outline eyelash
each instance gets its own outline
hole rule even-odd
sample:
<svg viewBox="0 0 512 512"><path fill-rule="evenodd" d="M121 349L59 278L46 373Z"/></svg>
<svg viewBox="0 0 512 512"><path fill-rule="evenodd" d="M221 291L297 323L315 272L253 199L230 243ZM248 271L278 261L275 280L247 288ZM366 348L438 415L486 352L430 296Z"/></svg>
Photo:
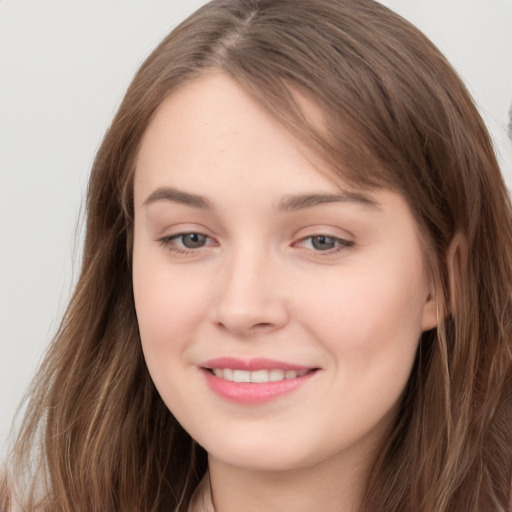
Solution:
<svg viewBox="0 0 512 512"><path fill-rule="evenodd" d="M218 245L216 244L210 244L206 243L196 248L189 248L182 246L176 244L176 240L181 239L183 245L183 239L185 236L196 235L203 237L207 240L213 240L212 238L202 233L198 232L185 232L183 233L179 233L175 235L164 237L159 240L160 244L170 251L181 254L187 255L191 255L198 250L203 248L206 245Z"/></svg>
<svg viewBox="0 0 512 512"><path fill-rule="evenodd" d="M178 254L187 255L192 255L206 246L218 245L215 241L212 243L207 243L195 248L188 248L183 246L183 238L187 236L196 235L200 237L204 237L205 241L214 239L200 232L185 232L159 239L160 244L168 250ZM310 241L311 245L314 245L313 239L326 239L335 244L335 247L325 250L310 248L308 249L320 255L332 255L351 248L356 244L353 241L329 235L321 234L314 234L303 238L293 243L293 246L306 248L304 247L305 241ZM181 245L177 245L176 241L181 239Z"/></svg>
<svg viewBox="0 0 512 512"><path fill-rule="evenodd" d="M312 235L303 238L293 245L299 245L303 244L308 240L314 247L314 239L326 239L330 241L335 244L335 247L328 249L322 250L313 248L312 250L317 253L328 255L332 255L344 250L348 249L354 246L354 242L349 240L329 235L320 234Z"/></svg>

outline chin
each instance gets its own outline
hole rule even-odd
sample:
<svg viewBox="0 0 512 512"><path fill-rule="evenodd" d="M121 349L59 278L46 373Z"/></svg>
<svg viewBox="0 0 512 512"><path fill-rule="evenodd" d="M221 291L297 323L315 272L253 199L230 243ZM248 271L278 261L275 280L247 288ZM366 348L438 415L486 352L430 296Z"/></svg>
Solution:
<svg viewBox="0 0 512 512"><path fill-rule="evenodd" d="M237 452L223 453L214 453L208 452L210 458L214 458L223 464L238 468L242 470L271 473L272 472L282 472L294 470L301 468L308 467L309 465L306 460L301 460L296 457L290 458L275 453L275 449L262 452L261 448L254 450L246 450Z"/></svg>
<svg viewBox="0 0 512 512"><path fill-rule="evenodd" d="M277 440L263 439L253 436L248 436L244 438L236 438L232 436L219 442L211 441L202 445L211 457L224 464L251 471L272 472L288 471L313 466L320 462L319 451L313 447L305 450L299 448L305 446L303 441L284 443L282 439Z"/></svg>

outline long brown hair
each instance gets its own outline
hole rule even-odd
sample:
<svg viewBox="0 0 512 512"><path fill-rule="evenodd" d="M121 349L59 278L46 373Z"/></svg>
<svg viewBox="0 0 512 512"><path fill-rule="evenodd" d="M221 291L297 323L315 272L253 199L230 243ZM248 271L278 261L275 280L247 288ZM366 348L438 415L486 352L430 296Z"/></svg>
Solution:
<svg viewBox="0 0 512 512"><path fill-rule="evenodd" d="M405 196L420 228L426 258L439 295L439 326L423 335L399 415L374 464L360 507L363 512L504 512L510 504L512 473L512 226L511 207L487 132L462 82L436 48L414 27L373 0L216 0L198 10L170 34L147 59L132 82L97 155L88 188L86 235L81 275L69 307L31 390L31 400L2 485L5 510L90 512L183 510L206 468L206 455L180 426L159 397L147 371L141 351L131 285L131 265L134 165L141 137L158 106L176 88L213 68L231 76L318 156L319 167L360 187L387 187ZM296 89L310 98L326 113L322 127L309 121L293 98Z"/></svg>

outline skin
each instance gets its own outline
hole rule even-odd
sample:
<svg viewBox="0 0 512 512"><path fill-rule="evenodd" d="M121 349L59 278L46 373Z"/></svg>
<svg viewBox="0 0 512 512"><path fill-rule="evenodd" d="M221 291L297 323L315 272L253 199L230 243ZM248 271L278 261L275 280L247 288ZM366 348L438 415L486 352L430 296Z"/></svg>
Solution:
<svg viewBox="0 0 512 512"><path fill-rule="evenodd" d="M136 164L133 287L142 344L149 371L165 403L192 437L208 451L210 473L217 511L312 511L322 502L322 511L355 511L368 469L391 424L412 367L420 334L436 325L435 295L426 271L415 220L403 197L387 190L359 191L347 187L340 178L335 184L316 169L300 144L230 78L222 74L211 74L184 85L163 102L145 133ZM229 356L244 359L263 357L319 369L306 383L290 393L260 404L238 404L216 395L208 386L200 364L212 358ZM338 195L341 200L294 201L289 197L309 195ZM205 244L192 248L182 233L201 233ZM314 105L299 98L311 119L322 117ZM176 190L201 197L204 204L188 196L176 194Z"/></svg>

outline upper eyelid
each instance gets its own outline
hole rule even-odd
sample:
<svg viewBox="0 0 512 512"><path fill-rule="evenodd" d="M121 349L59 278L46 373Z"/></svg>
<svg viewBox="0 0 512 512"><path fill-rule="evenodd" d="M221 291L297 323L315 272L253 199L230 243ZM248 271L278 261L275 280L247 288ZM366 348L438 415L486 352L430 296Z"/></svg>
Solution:
<svg viewBox="0 0 512 512"><path fill-rule="evenodd" d="M331 226L309 226L298 230L294 233L293 238L297 241L306 239L317 236L323 236L349 242L355 242L356 238L354 234L347 230L339 227Z"/></svg>
<svg viewBox="0 0 512 512"><path fill-rule="evenodd" d="M348 246L350 245L354 245L355 243L354 241L347 238L342 237L323 233L317 233L319 234L315 234L302 237L297 240L298 241L293 244L303 242L312 239L316 237L324 237L329 238Z"/></svg>
<svg viewBox="0 0 512 512"><path fill-rule="evenodd" d="M172 253L176 256L198 256L202 254L202 250L206 247L216 246L216 243L207 243L194 248L186 246L183 241L179 242L175 240L188 234L203 234L196 231L187 231L157 238L156 240L160 246L168 252ZM214 240L211 236L205 235L207 239Z"/></svg>
<svg viewBox="0 0 512 512"><path fill-rule="evenodd" d="M200 231L184 231L174 234L167 235L159 238L160 241L170 241L174 239L178 239L187 235L196 234L201 235L207 237L205 238L211 240L215 241L214 237L210 235Z"/></svg>
<svg viewBox="0 0 512 512"><path fill-rule="evenodd" d="M203 225L194 223L178 223L178 224L162 227L155 232L155 239L160 240L165 238L167 239L184 235L196 233L215 239L218 236L212 230Z"/></svg>
<svg viewBox="0 0 512 512"><path fill-rule="evenodd" d="M352 225L354 223L353 219L337 219L327 218L323 221L316 216L311 219L300 219L296 226L298 227L294 229L293 236L298 237L316 236L319 235L330 236L338 238L347 238L354 239L356 234L348 228L347 224Z"/></svg>
<svg viewBox="0 0 512 512"><path fill-rule="evenodd" d="M337 235L334 235L322 232L318 232L313 234L304 236L299 238L299 241L313 238L318 237L324 237L333 239L335 240L344 241L348 242L352 240L349 240L345 237Z"/></svg>

